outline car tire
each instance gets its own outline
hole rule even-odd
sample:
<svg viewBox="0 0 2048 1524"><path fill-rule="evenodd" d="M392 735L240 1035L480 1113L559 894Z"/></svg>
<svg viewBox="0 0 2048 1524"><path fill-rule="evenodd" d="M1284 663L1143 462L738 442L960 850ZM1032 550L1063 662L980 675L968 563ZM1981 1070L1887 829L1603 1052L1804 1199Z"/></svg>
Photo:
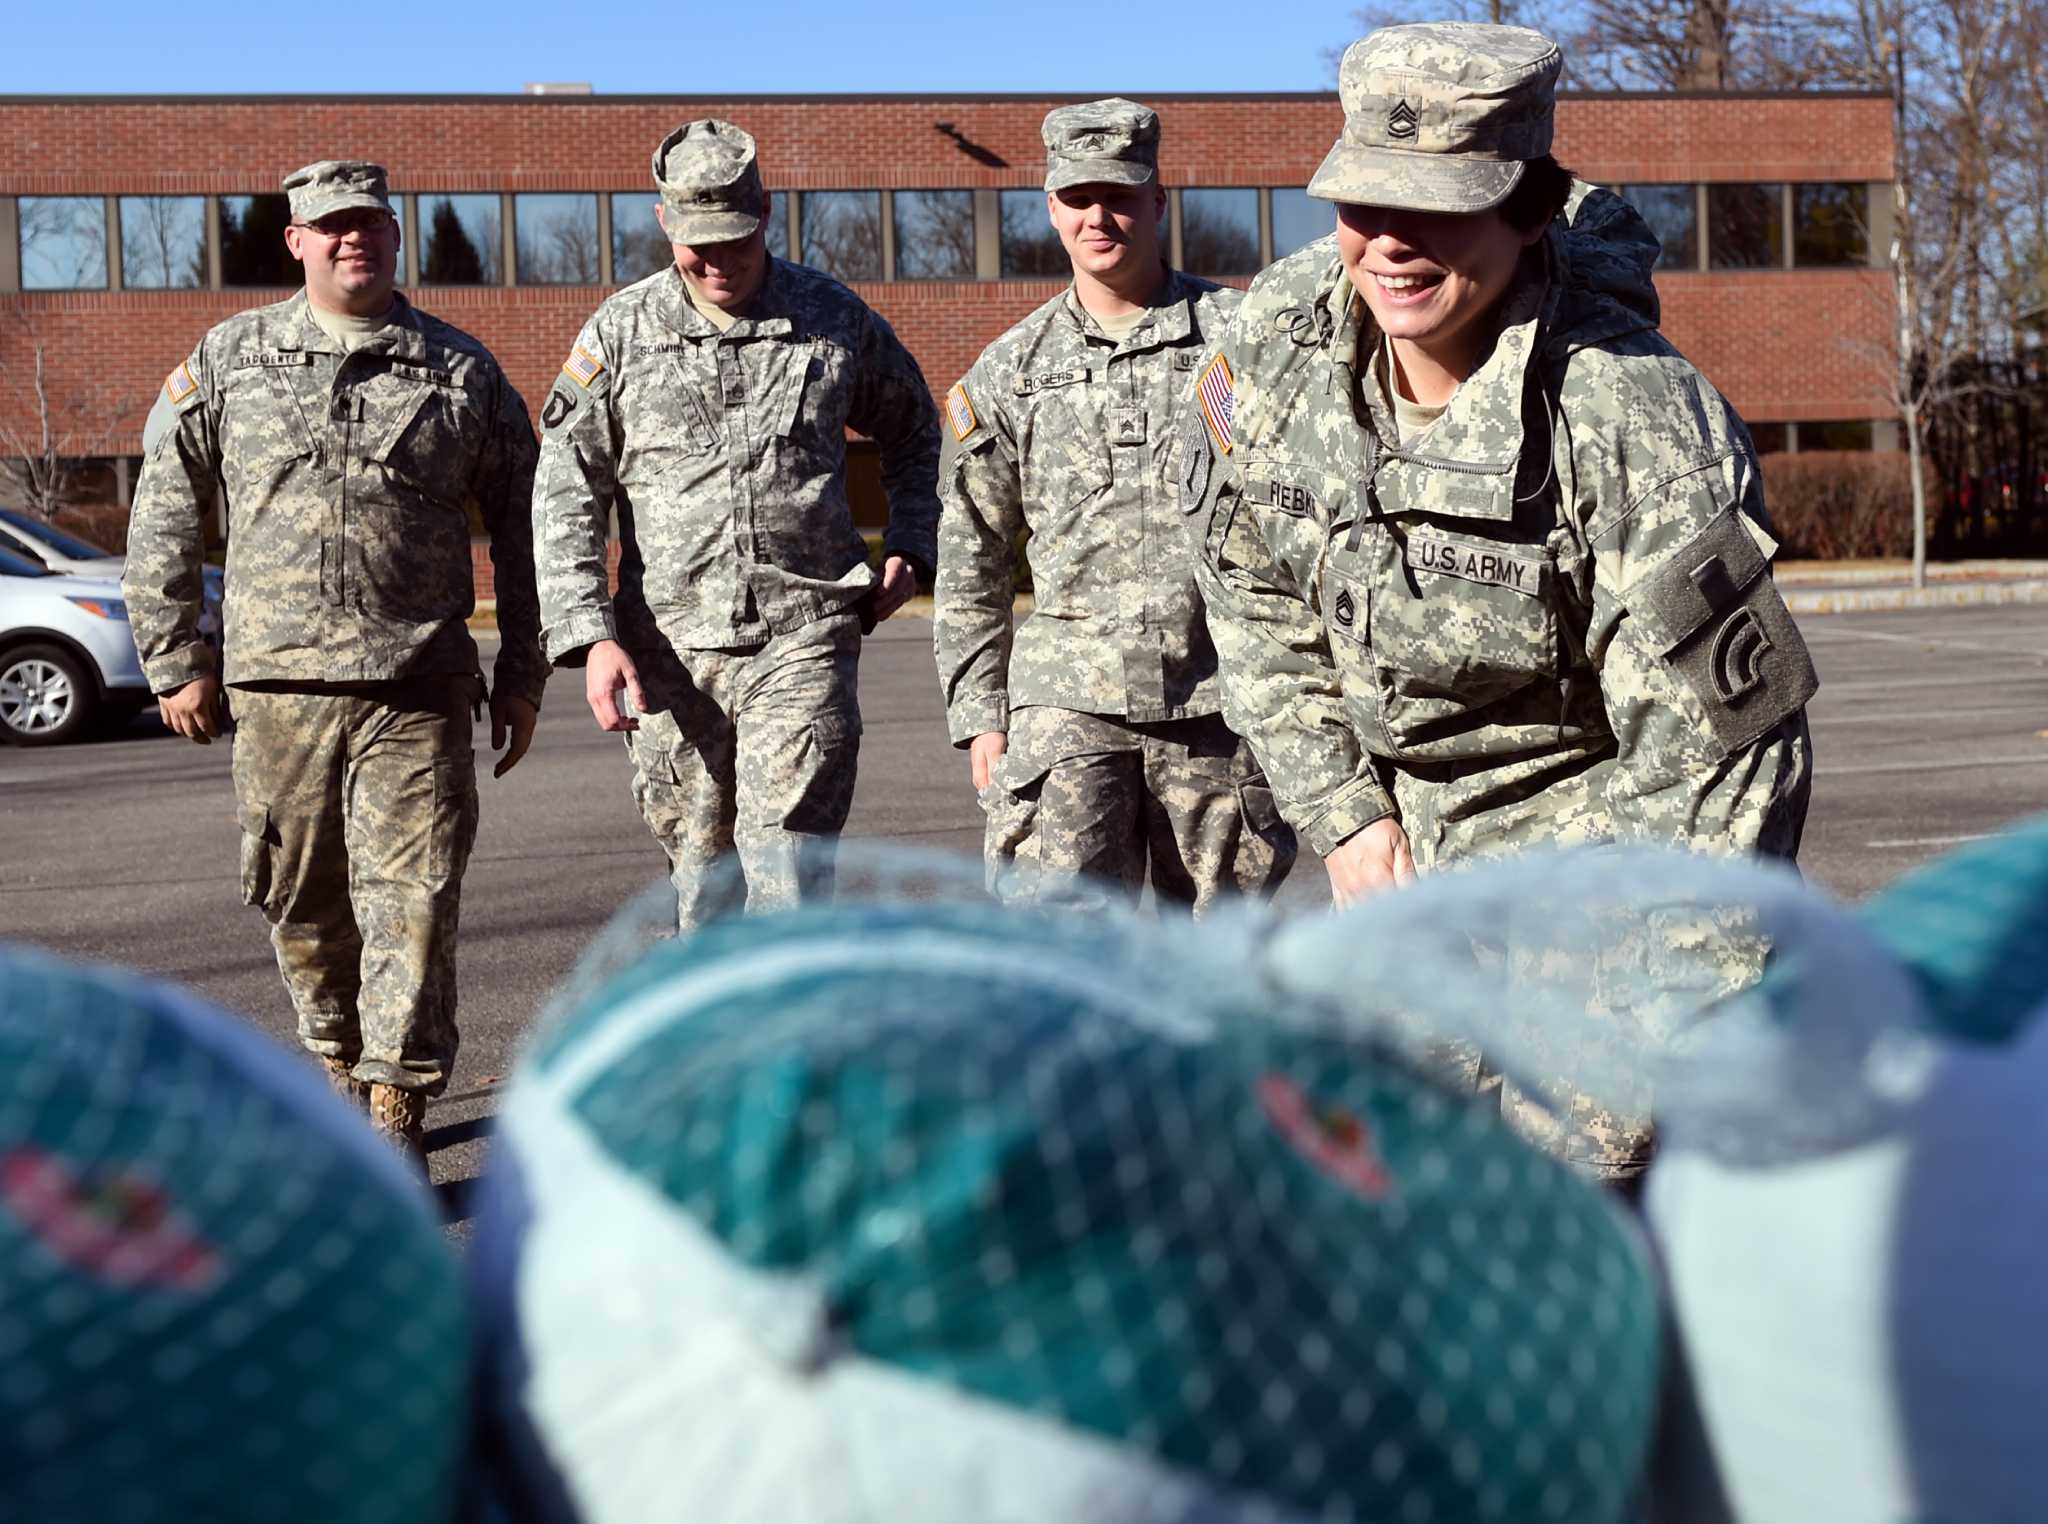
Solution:
<svg viewBox="0 0 2048 1524"><path fill-rule="evenodd" d="M64 648L51 645L23 645L0 655L0 739L22 745L51 745L71 741L86 731L99 704L98 681L85 661Z"/></svg>

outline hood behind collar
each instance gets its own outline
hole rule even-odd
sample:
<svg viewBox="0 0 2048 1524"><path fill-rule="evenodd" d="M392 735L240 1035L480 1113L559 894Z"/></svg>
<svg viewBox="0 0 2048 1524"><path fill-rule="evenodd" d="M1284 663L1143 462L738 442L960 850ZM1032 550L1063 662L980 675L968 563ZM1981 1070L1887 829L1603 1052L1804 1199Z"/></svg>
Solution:
<svg viewBox="0 0 2048 1524"><path fill-rule="evenodd" d="M1660 306L1652 278L1660 250L1658 239L1638 212L1613 191L1574 180L1564 208L1546 235L1557 279L1554 284L1551 348L1577 349L1659 326Z"/></svg>

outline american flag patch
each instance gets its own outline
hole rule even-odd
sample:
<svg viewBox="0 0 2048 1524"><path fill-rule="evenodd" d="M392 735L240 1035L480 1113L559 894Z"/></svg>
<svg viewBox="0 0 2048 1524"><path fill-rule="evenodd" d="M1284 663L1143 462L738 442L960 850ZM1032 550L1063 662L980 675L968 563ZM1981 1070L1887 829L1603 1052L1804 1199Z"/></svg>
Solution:
<svg viewBox="0 0 2048 1524"><path fill-rule="evenodd" d="M563 367L564 372L586 390L605 367L603 363L585 351L579 346L575 346Z"/></svg>
<svg viewBox="0 0 2048 1524"><path fill-rule="evenodd" d="M1234 380L1225 356L1218 354L1199 377L1196 390L1202 414L1221 453L1228 454L1233 448Z"/></svg>
<svg viewBox="0 0 2048 1524"><path fill-rule="evenodd" d="M946 408L949 421L958 441L965 441L978 427L978 420L963 385L957 384L947 394Z"/></svg>
<svg viewBox="0 0 2048 1524"><path fill-rule="evenodd" d="M167 400L174 406L181 403L188 398L198 389L196 381L189 372L189 363L182 363L167 378L164 389Z"/></svg>

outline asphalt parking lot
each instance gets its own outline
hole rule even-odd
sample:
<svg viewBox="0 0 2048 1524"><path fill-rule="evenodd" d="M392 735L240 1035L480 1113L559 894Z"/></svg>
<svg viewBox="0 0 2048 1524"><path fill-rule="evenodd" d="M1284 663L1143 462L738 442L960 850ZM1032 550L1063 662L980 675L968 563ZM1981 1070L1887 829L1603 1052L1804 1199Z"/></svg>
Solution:
<svg viewBox="0 0 2048 1524"><path fill-rule="evenodd" d="M1860 900L1915 864L2048 806L2048 605L1812 617L1802 621L1824 683L1812 709L1818 767L1802 865L1812 880L1843 899ZM0 749L0 936L175 979L283 1037L293 1025L260 917L239 903L237 840L227 746L193 747L145 716L120 734L61 749ZM622 743L595 730L571 676L553 684L532 754L506 779L483 778L483 823L466 882L461 964L464 1047L455 1089L429 1116L433 1170L452 1216L462 1215L461 1184L476 1173L495 1092L546 993L620 904L664 873L663 860L631 805ZM947 747L926 622L902 617L878 630L863 656L865 738L850 834L974 856L981 822L962 755ZM1311 909L1326 900L1319 868L1305 864L1283 894L1290 908Z"/></svg>

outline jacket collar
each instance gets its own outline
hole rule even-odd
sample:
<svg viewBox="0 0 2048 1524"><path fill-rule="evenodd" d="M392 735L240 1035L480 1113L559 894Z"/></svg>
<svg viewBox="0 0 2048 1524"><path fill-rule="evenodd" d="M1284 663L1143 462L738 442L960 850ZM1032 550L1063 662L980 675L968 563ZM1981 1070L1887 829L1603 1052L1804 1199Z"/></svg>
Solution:
<svg viewBox="0 0 2048 1524"><path fill-rule="evenodd" d="M700 341L788 335L797 327L792 316L792 283L784 261L769 255L767 276L748 309L724 334L692 304L681 274L672 264L664 273L654 301L655 312L684 338Z"/></svg>
<svg viewBox="0 0 2048 1524"><path fill-rule="evenodd" d="M1061 309L1063 318L1085 335L1104 342L1114 342L1118 350L1138 349L1185 340L1193 331L1193 295L1181 273L1168 267L1164 269L1164 279L1141 321L1119 341L1113 341L1080 302L1075 288L1071 283L1065 293Z"/></svg>

